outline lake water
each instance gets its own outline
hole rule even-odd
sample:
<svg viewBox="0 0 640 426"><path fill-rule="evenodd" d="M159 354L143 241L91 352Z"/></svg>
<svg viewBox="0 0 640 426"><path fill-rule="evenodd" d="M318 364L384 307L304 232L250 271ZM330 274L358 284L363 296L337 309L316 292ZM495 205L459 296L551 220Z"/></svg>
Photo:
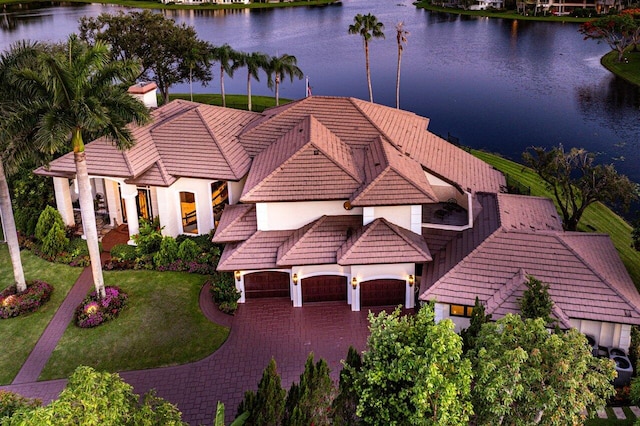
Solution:
<svg viewBox="0 0 640 426"><path fill-rule="evenodd" d="M403 20L410 35L402 60L401 107L430 118L429 130L445 136L449 133L466 145L499 152L517 160L529 145L579 147L601 153L600 161L613 162L619 170L640 183L640 110L640 91L613 76L600 65L599 58L610 49L605 45L583 40L576 25L461 17L417 10L409 0L345 0L341 6L235 11L166 11L162 13L195 27L200 37L216 44L228 43L237 50L265 52L272 55L286 53L295 55L301 68L309 78L314 95L352 96L367 99L362 39L346 32L356 13L373 13L386 27L386 39L371 41L372 80L375 102L394 106L396 57L395 24ZM0 15L0 48L5 49L14 41L24 38L57 41L76 30L78 17L118 11L118 6L80 5L52 7L50 3L5 10ZM225 78L226 93L246 93L246 75L241 68L234 79ZM281 97L296 98L304 96L304 80L282 84ZM263 78L261 83L252 83L253 94L271 94ZM219 91L217 69L209 87L197 87L198 92ZM188 84L173 87L172 92L188 92Z"/></svg>

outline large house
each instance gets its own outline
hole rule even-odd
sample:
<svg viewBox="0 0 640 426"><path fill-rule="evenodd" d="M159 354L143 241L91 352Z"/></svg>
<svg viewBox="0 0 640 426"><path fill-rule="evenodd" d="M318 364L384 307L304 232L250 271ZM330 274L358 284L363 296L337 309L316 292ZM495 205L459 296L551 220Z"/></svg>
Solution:
<svg viewBox="0 0 640 426"><path fill-rule="evenodd" d="M530 275L549 284L556 318L562 327L574 327L593 336L602 345L628 348L631 324L640 324L640 297L607 236L564 232L552 203L546 199L505 194L505 178L500 172L427 130L429 120L415 114L351 98L310 97L259 113L241 111L177 100L153 111L153 123L132 129L138 143L128 151L117 151L107 140L97 139L86 146L89 173L106 217L112 225L127 223L131 236L138 232L138 217L158 217L166 235L201 234L215 230L214 241L226 245L217 269L232 272L243 298L289 297L295 307L322 301L342 301L356 311L375 305L415 306L416 296L423 301L435 301L437 319L452 318L458 329L466 326L476 295L496 318L518 310L518 300ZM72 155L67 155L36 171L54 178L58 208L68 224L73 224L74 168Z"/></svg>

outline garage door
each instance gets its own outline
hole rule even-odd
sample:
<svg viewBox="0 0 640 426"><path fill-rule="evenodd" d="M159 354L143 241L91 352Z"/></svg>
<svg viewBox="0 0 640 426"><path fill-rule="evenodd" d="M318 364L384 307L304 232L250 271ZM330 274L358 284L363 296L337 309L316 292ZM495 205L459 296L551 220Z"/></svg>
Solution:
<svg viewBox="0 0 640 426"><path fill-rule="evenodd" d="M301 280L302 290L302 295L303 303L327 301L347 301L347 277L341 276L316 276L314 277L305 278Z"/></svg>
<svg viewBox="0 0 640 426"><path fill-rule="evenodd" d="M289 284L289 274L285 272L276 272L270 271L268 272L259 272L248 274L244 276L245 292L245 298L251 298L278 297L290 297Z"/></svg>
<svg viewBox="0 0 640 426"><path fill-rule="evenodd" d="M365 281L360 284L360 294L361 306L378 306L397 305L405 303L405 293L406 283L404 280L384 279L376 280Z"/></svg>

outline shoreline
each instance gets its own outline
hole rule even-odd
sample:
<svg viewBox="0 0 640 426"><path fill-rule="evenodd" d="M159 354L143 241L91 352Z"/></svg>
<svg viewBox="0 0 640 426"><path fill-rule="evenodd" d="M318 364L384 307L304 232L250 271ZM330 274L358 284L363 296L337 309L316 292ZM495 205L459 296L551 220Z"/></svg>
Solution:
<svg viewBox="0 0 640 426"><path fill-rule="evenodd" d="M418 1L413 3L418 8L434 12L448 13L460 15L515 20L537 21L544 22L571 23L583 23L595 18L579 18L567 16L527 16L518 14L514 11L482 10L468 10L457 8L451 8L434 5L425 1Z"/></svg>
<svg viewBox="0 0 640 426"><path fill-rule="evenodd" d="M43 2L38 0L0 0L0 5L4 8L8 6L19 5L34 3L61 3L69 4L73 3L96 4L107 4L125 7L144 9L173 10L230 10L253 9L267 9L293 7L314 7L339 6L342 4L341 0L319 0L297 1L291 1L272 3L226 4L198 3L178 4L164 4L157 1L147 0L72 0Z"/></svg>

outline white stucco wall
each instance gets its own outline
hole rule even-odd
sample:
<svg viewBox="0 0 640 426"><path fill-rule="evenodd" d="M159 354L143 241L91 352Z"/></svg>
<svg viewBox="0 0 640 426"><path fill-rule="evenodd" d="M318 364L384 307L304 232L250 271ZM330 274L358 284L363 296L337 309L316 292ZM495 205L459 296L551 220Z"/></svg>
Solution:
<svg viewBox="0 0 640 426"><path fill-rule="evenodd" d="M459 191L455 187L441 179L425 171L425 175L429 183L432 187L439 201L444 202L451 198L455 198L459 195Z"/></svg>
<svg viewBox="0 0 640 426"><path fill-rule="evenodd" d="M119 184L117 181L105 179L105 194L111 225L116 226L121 224L125 221L123 221L122 205L119 192Z"/></svg>
<svg viewBox="0 0 640 426"><path fill-rule="evenodd" d="M227 182L228 200L229 204L238 204L239 200L246 181L246 175L242 180L238 182L230 181Z"/></svg>
<svg viewBox="0 0 640 426"><path fill-rule="evenodd" d="M344 200L338 201L285 202L281 203L257 203L256 207L257 217L257 224L258 230L264 231L273 230L288 230L297 229L319 218L324 215L358 215L362 214L362 208L354 208L350 210L344 209Z"/></svg>
<svg viewBox="0 0 640 426"><path fill-rule="evenodd" d="M616 347L628 351L630 344L631 325L576 319L571 319L571 325L585 335L590 335L595 338L597 345L608 347Z"/></svg>
<svg viewBox="0 0 640 426"><path fill-rule="evenodd" d="M364 207L363 210L363 224L367 224L379 218L384 218L390 222L407 229L412 230L415 225L413 222L416 218L416 211L412 205L402 205L400 206L386 206ZM421 218L421 206L414 206L420 208L420 220Z"/></svg>
<svg viewBox="0 0 640 426"><path fill-rule="evenodd" d="M451 319L455 326L454 331L457 333L459 333L464 329L468 328L470 324L470 318L465 317L453 316L450 315L450 305L442 303L435 303L434 309L435 315L435 321L438 322L447 319Z"/></svg>
<svg viewBox="0 0 640 426"><path fill-rule="evenodd" d="M165 227L162 234L176 236L183 233L180 205L180 192L190 192L194 194L197 214L197 218L198 234L206 234L214 227L211 205L211 193L210 180L204 180L188 178L181 178L168 188L157 188L156 192L158 217L160 217L161 225Z"/></svg>
<svg viewBox="0 0 640 426"><path fill-rule="evenodd" d="M415 305L415 284L409 287L408 282L409 275L415 275L415 263L401 263L399 264L373 265L351 265L351 276L348 283L351 283L351 278L356 277L359 283L372 280L381 279L395 279L407 281L405 292L405 299L404 306L407 308L413 308ZM360 301L359 299L360 285L359 284L355 292L353 292L354 298L352 302L352 310L356 311L360 311Z"/></svg>

